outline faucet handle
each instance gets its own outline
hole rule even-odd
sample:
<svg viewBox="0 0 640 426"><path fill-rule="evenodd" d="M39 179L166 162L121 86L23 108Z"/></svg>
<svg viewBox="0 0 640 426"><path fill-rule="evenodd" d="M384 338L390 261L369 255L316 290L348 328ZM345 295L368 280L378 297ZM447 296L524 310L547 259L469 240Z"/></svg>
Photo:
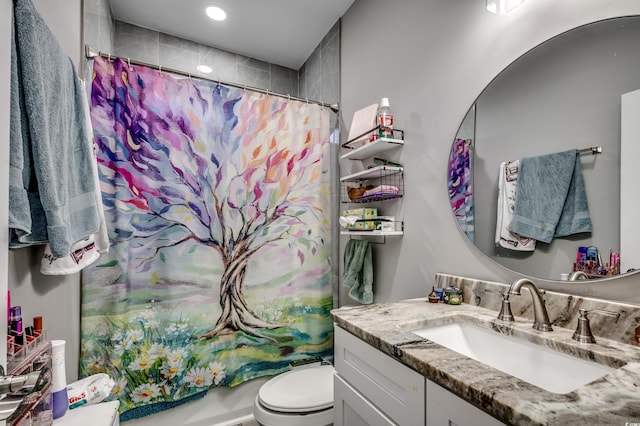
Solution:
<svg viewBox="0 0 640 426"><path fill-rule="evenodd" d="M593 313L614 317L618 318L621 314L616 312L606 310L602 310L598 309L590 310L580 308L578 321L577 328L572 337L573 339L582 343L595 343L595 339L591 331L589 319L587 315Z"/></svg>
<svg viewBox="0 0 640 426"><path fill-rule="evenodd" d="M510 321L514 321L514 317L511 310L509 298L509 292L504 292L506 293L501 293L502 297L501 308L498 318L499 320Z"/></svg>

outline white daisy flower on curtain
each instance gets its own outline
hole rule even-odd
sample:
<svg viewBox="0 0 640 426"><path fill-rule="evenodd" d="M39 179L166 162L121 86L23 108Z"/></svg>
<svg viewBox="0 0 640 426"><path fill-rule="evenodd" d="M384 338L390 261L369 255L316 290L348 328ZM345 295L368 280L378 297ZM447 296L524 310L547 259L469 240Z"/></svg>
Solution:
<svg viewBox="0 0 640 426"><path fill-rule="evenodd" d="M119 379L115 381L115 384L112 390L112 394L118 396L124 394L126 389L127 383L127 382L126 378L122 377L119 378Z"/></svg>
<svg viewBox="0 0 640 426"><path fill-rule="evenodd" d="M89 360L87 366L89 369L94 370L100 369L104 364L104 360L100 357L92 356Z"/></svg>
<svg viewBox="0 0 640 426"><path fill-rule="evenodd" d="M146 383L137 387L132 393L131 398L134 403L149 402L160 395L160 389L159 385Z"/></svg>
<svg viewBox="0 0 640 426"><path fill-rule="evenodd" d="M187 358L188 353L186 349L184 348L177 348L179 349L174 349L168 352L167 355L167 360L173 362L179 362Z"/></svg>
<svg viewBox="0 0 640 426"><path fill-rule="evenodd" d="M224 366L221 364L217 362L211 362L208 367L210 371L215 384L217 385L221 383L224 379L226 375L224 371Z"/></svg>
<svg viewBox="0 0 640 426"><path fill-rule="evenodd" d="M156 359L165 357L167 354L167 350L165 346L165 345L155 343L149 348L148 353L151 358L155 360Z"/></svg>
<svg viewBox="0 0 640 426"><path fill-rule="evenodd" d="M125 340L131 344L137 342L142 341L144 338L144 334L142 330L136 329L132 329L127 332ZM128 346L127 349L130 349L130 346Z"/></svg>
<svg viewBox="0 0 640 426"><path fill-rule="evenodd" d="M160 370L162 376L168 379L171 379L179 375L183 372L183 368L180 360L176 361L170 360L171 361L164 362Z"/></svg>
<svg viewBox="0 0 640 426"><path fill-rule="evenodd" d="M197 367L190 370L187 374L185 378L185 382L190 384L195 387L200 388L207 387L211 386L213 382L213 378L207 369L201 367Z"/></svg>
<svg viewBox="0 0 640 426"><path fill-rule="evenodd" d="M153 358L152 360L148 355L142 355L137 358L131 363L129 364L128 368L135 371L143 371L149 369L154 362Z"/></svg>

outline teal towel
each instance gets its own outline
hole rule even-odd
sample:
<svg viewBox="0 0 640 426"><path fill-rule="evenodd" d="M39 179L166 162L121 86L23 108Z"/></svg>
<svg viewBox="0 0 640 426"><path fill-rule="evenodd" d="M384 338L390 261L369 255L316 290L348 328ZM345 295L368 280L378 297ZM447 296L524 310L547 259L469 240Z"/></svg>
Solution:
<svg viewBox="0 0 640 426"><path fill-rule="evenodd" d="M99 227L98 205L95 200L95 183L91 176L94 158L87 135L81 84L72 61L65 53L30 0L14 1L14 32L11 63L12 67L11 91L12 109L17 106L21 110L11 112L10 165L10 248L48 243L55 258L68 256L73 244L97 232Z"/></svg>
<svg viewBox="0 0 640 426"><path fill-rule="evenodd" d="M579 233L590 232L592 228L580 159L575 150L569 150L563 152L521 159L516 190L516 200L510 230L516 234L547 243L551 242L554 237L560 237Z"/></svg>
<svg viewBox="0 0 640 426"><path fill-rule="evenodd" d="M372 252L371 247L369 242L364 240L353 240L349 240L345 248L344 259L343 285L349 288L349 296L353 299L364 304L369 304L373 303L373 275Z"/></svg>

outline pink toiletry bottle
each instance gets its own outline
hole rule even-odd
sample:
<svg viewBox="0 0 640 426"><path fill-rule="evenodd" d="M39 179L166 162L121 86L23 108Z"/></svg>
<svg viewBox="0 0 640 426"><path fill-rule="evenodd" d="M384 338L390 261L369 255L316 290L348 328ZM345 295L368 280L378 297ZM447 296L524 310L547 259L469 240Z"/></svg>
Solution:
<svg viewBox="0 0 640 426"><path fill-rule="evenodd" d="M389 98L382 98L378 112L378 124L380 127L379 133L380 137L393 138L393 124L394 120L392 112L389 105Z"/></svg>

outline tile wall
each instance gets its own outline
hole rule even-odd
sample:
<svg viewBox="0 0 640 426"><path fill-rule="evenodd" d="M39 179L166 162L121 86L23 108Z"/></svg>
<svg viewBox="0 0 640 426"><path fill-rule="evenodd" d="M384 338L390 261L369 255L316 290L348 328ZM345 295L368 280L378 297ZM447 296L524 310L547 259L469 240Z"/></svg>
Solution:
<svg viewBox="0 0 640 426"><path fill-rule="evenodd" d="M328 103L337 103L340 98L339 88L340 58L340 21L335 23L299 70L289 68L248 57L124 22L112 19L108 0L84 0L84 43L95 50L112 53L116 56L153 64L221 81L254 87L271 91ZM200 64L209 65L214 71L210 74L201 74L195 67Z"/></svg>

